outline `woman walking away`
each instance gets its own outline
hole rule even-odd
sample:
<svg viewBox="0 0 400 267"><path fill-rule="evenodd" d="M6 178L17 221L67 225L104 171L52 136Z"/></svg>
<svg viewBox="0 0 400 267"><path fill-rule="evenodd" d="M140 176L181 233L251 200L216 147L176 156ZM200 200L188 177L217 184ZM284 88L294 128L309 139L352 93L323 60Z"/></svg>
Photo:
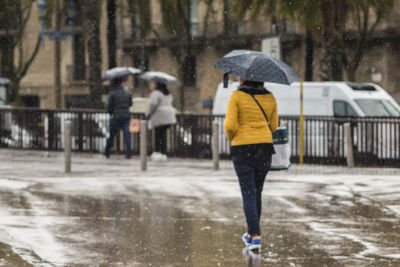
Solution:
<svg viewBox="0 0 400 267"><path fill-rule="evenodd" d="M270 167L272 154L274 153L272 134L276 129L278 125L278 120L277 105L274 96L263 87L263 82L245 81L239 78L240 84L239 88L231 95L226 112L225 129L227 139L232 142L231 154L233 163L240 185L243 202L244 211L247 223L247 232L243 234L242 239L251 251L261 249L261 240L260 221L262 205L262 192L265 179Z"/></svg>
<svg viewBox="0 0 400 267"><path fill-rule="evenodd" d="M163 161L167 159L166 153L167 139L166 133L171 124L175 124L176 122L175 110L172 105L173 98L168 89L166 84L161 82L156 82L152 81L151 84L152 92L150 96L148 112L148 119L150 119L150 124L155 130L155 152L151 155L151 159L155 161Z"/></svg>

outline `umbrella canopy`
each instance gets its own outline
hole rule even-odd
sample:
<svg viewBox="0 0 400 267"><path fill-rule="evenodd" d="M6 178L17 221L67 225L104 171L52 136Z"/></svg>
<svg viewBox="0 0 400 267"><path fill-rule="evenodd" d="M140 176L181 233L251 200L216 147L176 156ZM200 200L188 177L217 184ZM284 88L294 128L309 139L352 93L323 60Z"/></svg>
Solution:
<svg viewBox="0 0 400 267"><path fill-rule="evenodd" d="M275 58L268 56L263 53L249 50L233 50L222 58L219 62L215 64L215 67L220 69L228 73L234 74L240 77L244 80L259 82L269 82L289 85L294 82L300 80L300 79L294 70L289 66L283 62Z"/></svg>
<svg viewBox="0 0 400 267"><path fill-rule="evenodd" d="M146 80L158 82L166 84L169 84L178 86L179 84L178 80L173 76L163 72L155 71L157 72L150 71L148 72L146 72L140 75L139 78Z"/></svg>
<svg viewBox="0 0 400 267"><path fill-rule="evenodd" d="M118 78L142 72L140 70L132 67L117 67L110 69L103 75L102 79L103 81L107 80L111 80L117 78Z"/></svg>

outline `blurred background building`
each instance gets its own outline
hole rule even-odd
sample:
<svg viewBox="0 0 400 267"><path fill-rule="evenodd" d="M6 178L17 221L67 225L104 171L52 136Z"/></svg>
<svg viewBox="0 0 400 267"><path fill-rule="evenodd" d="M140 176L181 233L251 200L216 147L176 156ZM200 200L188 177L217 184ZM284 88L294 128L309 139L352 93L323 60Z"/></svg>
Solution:
<svg viewBox="0 0 400 267"><path fill-rule="evenodd" d="M143 69L163 71L178 77L183 86L170 88L174 96L176 107L186 112L201 113L209 113L218 84L222 79L223 73L213 67L219 58L233 49L265 50L271 53L277 53L283 61L293 66L303 79L318 81L324 78L319 74L322 67L320 59L324 57L323 42L323 34L318 34L319 29L315 27L311 45L308 26L295 14L286 15L282 12L271 15L249 11L243 12L237 11L236 1L226 0L187 1L179 0L172 1L108 0L99 2L100 18L101 71L103 72L113 65L138 67ZM353 12L346 18L345 33L341 47L347 56L345 63L340 63L333 77L340 80L354 80L358 82L373 82L380 85L399 101L400 97L400 29L400 0L395 0L390 10L382 15L375 9L369 9L367 15L357 17L358 13ZM61 42L61 106L67 108L89 108L90 104L87 96L91 93L88 85L89 49L86 40L88 35L82 6L88 2L81 0L76 0L78 10L73 47L68 39ZM38 53L21 82L20 96L25 105L46 108L55 108L54 81L54 43L46 38L44 46L39 48ZM23 37L24 41L23 49L27 55L34 50L40 28L35 0ZM371 26L380 15L376 28L370 29L370 34L366 35L361 57L357 57L357 46L362 34L362 18L369 17L368 22ZM147 84L133 77L130 86L135 97L146 97L150 93ZM362 58L354 73L347 72L356 58ZM279 45L272 48L274 40L269 38L279 38ZM4 76L4 65L0 64L0 76ZM108 90L98 87L100 94L106 94ZM114 20L115 26L110 28L110 17ZM65 6L67 1L58 0ZM67 24L63 22L63 28L67 29ZM110 37L116 42L110 43ZM1 29L0 35L5 32Z"/></svg>

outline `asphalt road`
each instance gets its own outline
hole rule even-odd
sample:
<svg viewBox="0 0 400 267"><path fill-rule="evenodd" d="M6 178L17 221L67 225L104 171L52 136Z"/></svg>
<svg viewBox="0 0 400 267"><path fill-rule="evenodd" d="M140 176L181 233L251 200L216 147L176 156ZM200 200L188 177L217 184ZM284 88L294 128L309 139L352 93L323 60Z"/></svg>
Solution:
<svg viewBox="0 0 400 267"><path fill-rule="evenodd" d="M53 153L0 149L0 266L319 266L400 266L400 169L356 168L352 169L316 165L292 166L291 171L273 172L268 175L263 195L262 240L263 249L259 255L251 255L245 250L240 237L246 229L238 183L230 161L222 162L220 171L212 171L212 161L172 159L162 163L150 162L148 172L140 172L138 159L126 160L122 157L115 156L108 160L97 154L73 154L72 174L64 174L62 153Z"/></svg>

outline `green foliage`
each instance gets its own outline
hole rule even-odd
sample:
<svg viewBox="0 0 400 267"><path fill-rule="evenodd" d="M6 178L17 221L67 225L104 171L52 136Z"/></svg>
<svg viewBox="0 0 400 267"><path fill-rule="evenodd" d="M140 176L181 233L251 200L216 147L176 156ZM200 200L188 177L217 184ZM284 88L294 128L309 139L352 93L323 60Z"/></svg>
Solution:
<svg viewBox="0 0 400 267"><path fill-rule="evenodd" d="M322 22L322 16L321 11L319 8L319 0L279 0L279 12L283 17L294 20L299 22L308 30L314 31L320 29Z"/></svg>
<svg viewBox="0 0 400 267"><path fill-rule="evenodd" d="M147 0L128 0L128 12L136 16L138 20L140 32L140 37L143 38L151 31L151 1Z"/></svg>
<svg viewBox="0 0 400 267"><path fill-rule="evenodd" d="M322 21L319 5L320 0L235 0L235 12L238 18L243 18L248 12L252 20L256 19L261 14L267 17L276 17L294 20L300 22L307 30L314 30L320 28Z"/></svg>
<svg viewBox="0 0 400 267"><path fill-rule="evenodd" d="M334 1L326 0L235 0L235 12L238 17L242 18L248 13L253 20L261 13L267 17L276 17L294 20L300 23L307 31L312 33L314 37L321 39L323 48L326 52L325 57L329 55L334 58L340 57L350 80L355 80L355 72L361 61L367 40L374 32L381 21L394 6L394 0L338 0ZM346 29L345 24L349 16L356 24L356 38L350 50L345 48ZM322 59L321 64L331 64L327 61ZM326 78L331 79L331 73L327 73ZM331 67L325 66L325 71Z"/></svg>
<svg viewBox="0 0 400 267"><path fill-rule="evenodd" d="M237 16L237 18L238 18L242 19L248 12L250 15L251 19L256 19L256 17L260 14L262 14L268 17L276 15L278 2L280 0L235 0L234 3L234 9Z"/></svg>
<svg viewBox="0 0 400 267"><path fill-rule="evenodd" d="M361 31L366 30L372 33L385 15L387 15L389 11L393 8L394 4L394 0L355 0L351 1L348 1L349 8L349 12L352 18L357 25L357 29ZM371 24L370 19L371 17L376 19ZM375 16L371 16L372 13Z"/></svg>
<svg viewBox="0 0 400 267"><path fill-rule="evenodd" d="M199 2L197 4L204 3L206 7L206 11L204 17L202 18L203 22L203 40L205 37L207 32L208 24L211 15L215 13L215 10L212 8L213 4L213 0L160 0L159 3L160 3L163 26L167 31L172 38L176 38L183 39L188 41L192 38L191 33L191 6L194 1ZM198 21L201 22L201 19Z"/></svg>
<svg viewBox="0 0 400 267"><path fill-rule="evenodd" d="M213 0L159 0L163 26L169 35L169 38L177 41L174 46L169 46L170 51L177 61L178 69L178 77L182 84L178 89L178 94L179 110L183 113L185 104L185 94L183 82L186 65L186 60L195 53L193 50L193 37L191 33L191 12L192 2L196 1L204 3L206 6L206 11L204 17L198 21L203 23L203 31L202 36L197 36L197 49L204 47L204 43L207 32L207 29L210 16L214 11L212 7Z"/></svg>
<svg viewBox="0 0 400 267"><path fill-rule="evenodd" d="M356 27L356 38L352 49L346 50L344 44L342 47L342 62L347 73L347 77L350 81L354 81L356 78L356 71L361 63L362 59L368 39L372 35L383 18L391 11L394 5L394 0L354 0L349 2L349 12L351 17L355 23ZM345 36L343 36L343 43L346 41Z"/></svg>
<svg viewBox="0 0 400 267"><path fill-rule="evenodd" d="M161 0L160 3L163 25L169 34L175 37L184 36L190 35L190 14L191 0Z"/></svg>

